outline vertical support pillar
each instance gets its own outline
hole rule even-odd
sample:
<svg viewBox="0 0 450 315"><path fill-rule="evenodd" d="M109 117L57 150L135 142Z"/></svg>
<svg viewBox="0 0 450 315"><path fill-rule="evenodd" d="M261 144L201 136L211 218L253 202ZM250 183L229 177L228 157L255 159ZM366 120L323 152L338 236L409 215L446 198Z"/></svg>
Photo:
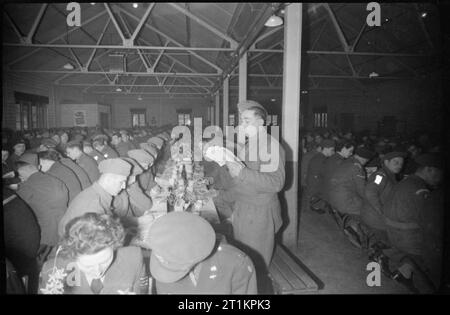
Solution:
<svg viewBox="0 0 450 315"><path fill-rule="evenodd" d="M229 123L229 121L228 123L229 101L229 77L228 77L224 80L223 87L223 132L225 132L226 125L227 127Z"/></svg>
<svg viewBox="0 0 450 315"><path fill-rule="evenodd" d="M248 79L247 71L248 67L247 60L247 52L242 55L242 56L239 61L239 101L242 101L247 99L247 77Z"/></svg>
<svg viewBox="0 0 450 315"><path fill-rule="evenodd" d="M215 116L214 125L219 126L220 124L220 93L218 90L215 97Z"/></svg>
<svg viewBox="0 0 450 315"><path fill-rule="evenodd" d="M297 247L298 230L299 198L299 133L300 111L300 97L301 57L302 19L302 3L291 3L286 7L285 16L284 39L283 86L282 120L281 118L283 146L286 152L286 188L284 195L283 205L287 212L289 222L286 228L283 232L282 241L286 246Z"/></svg>

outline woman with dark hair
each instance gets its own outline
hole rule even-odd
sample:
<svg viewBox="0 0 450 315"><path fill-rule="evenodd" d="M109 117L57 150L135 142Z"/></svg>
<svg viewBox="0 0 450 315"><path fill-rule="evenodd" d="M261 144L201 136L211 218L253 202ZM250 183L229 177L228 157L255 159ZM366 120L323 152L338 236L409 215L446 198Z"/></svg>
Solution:
<svg viewBox="0 0 450 315"><path fill-rule="evenodd" d="M41 272L40 287L40 293L47 294L143 294L148 292L148 279L146 275L141 249L137 247L123 247L125 232L119 221L107 215L102 215L95 213L85 213L84 215L73 219L67 224L64 235L54 257L50 258L44 265Z"/></svg>

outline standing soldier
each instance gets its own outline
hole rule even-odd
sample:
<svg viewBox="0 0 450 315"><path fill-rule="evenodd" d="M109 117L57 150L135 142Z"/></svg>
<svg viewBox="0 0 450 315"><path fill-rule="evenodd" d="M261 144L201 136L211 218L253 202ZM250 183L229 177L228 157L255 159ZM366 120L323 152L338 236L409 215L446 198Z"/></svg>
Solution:
<svg viewBox="0 0 450 315"><path fill-rule="evenodd" d="M438 226L429 228L428 224L429 212L434 208L430 196L430 191L441 182L443 174L443 162L437 154L424 154L416 158L418 167L414 174L402 180L393 190L392 197L385 205L384 212L389 240L393 248L385 253L391 258L392 265L399 268L394 274L394 278L408 284L413 291L423 293L430 293L436 290L439 271L435 269L437 264L432 259L439 256L431 253L439 248L439 244L426 242L429 238L428 232L438 229Z"/></svg>
<svg viewBox="0 0 450 315"><path fill-rule="evenodd" d="M82 146L80 142L76 141L70 141L66 147L67 156L76 162L80 166L85 170L89 177L91 183L95 182L99 177L100 175L96 161L92 158L84 153L82 150Z"/></svg>
<svg viewBox="0 0 450 315"><path fill-rule="evenodd" d="M273 254L275 233L280 229L282 223L280 202L277 194L284 187L285 179L285 156L284 151L278 141L268 134L266 130L263 128L267 113L263 106L254 101L248 100L239 102L238 106L241 118L241 126L248 137L248 141L237 154L242 163L227 161L227 166L234 182L231 189L234 199L232 221L234 238L252 249L264 259L263 267L268 267ZM260 155L269 153L270 161L263 162ZM259 142L257 149L253 144ZM254 260L258 267L260 263ZM257 158L256 162L253 157Z"/></svg>
<svg viewBox="0 0 450 315"><path fill-rule="evenodd" d="M363 236L359 226L361 209L363 205L365 190L366 175L364 171L364 166L372 157L374 153L364 148L358 148L354 155L341 164L334 172L330 181L330 186L329 201L333 211L333 214L340 227L342 228L352 244L360 248Z"/></svg>

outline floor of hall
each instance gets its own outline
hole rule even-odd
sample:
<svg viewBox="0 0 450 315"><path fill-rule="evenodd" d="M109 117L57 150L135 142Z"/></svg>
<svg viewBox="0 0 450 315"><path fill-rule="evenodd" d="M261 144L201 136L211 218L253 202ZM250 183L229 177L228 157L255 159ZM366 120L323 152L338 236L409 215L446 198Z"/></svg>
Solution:
<svg viewBox="0 0 450 315"><path fill-rule="evenodd" d="M368 263L367 254L351 244L339 228L331 216L327 214L319 214L310 210L301 212L299 230L299 243L297 248L293 253L299 258L302 263L306 265L313 274L321 283L318 291L306 293L308 294L409 294L409 291L401 285L383 275L381 277L381 285L378 287L369 287L366 283L366 279L369 272L365 270Z"/></svg>

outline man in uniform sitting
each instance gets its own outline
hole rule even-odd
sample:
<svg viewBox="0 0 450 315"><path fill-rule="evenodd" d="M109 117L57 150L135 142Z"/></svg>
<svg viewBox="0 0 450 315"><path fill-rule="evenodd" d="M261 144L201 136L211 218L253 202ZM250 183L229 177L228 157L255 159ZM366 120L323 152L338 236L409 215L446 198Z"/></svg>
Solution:
<svg viewBox="0 0 450 315"><path fill-rule="evenodd" d="M253 264L249 257L237 248L217 239L212 226L203 218L195 214L187 212L173 212L155 220L150 228L148 238L151 250L150 267L151 274L156 280L156 290L158 294L257 294L256 276Z"/></svg>
<svg viewBox="0 0 450 315"><path fill-rule="evenodd" d="M85 154L82 150L82 146L81 142L75 141L71 141L66 145L66 150L67 156L76 162L80 166L85 170L92 184L94 182L99 178L100 175L96 161L91 157Z"/></svg>
<svg viewBox="0 0 450 315"><path fill-rule="evenodd" d="M442 160L437 154L424 154L416 158L418 167L414 174L407 177L394 187L391 198L384 207L388 237L393 249L384 251L390 258L391 264L394 268L398 267L394 273L393 278L407 284L410 289L415 292L428 293L435 291L438 285L440 271L437 262L441 245L439 241L427 242L430 238L429 233L441 228L440 226L430 227L428 223L430 216L428 212L436 209L430 197L431 191L441 182L443 175L443 165Z"/></svg>

